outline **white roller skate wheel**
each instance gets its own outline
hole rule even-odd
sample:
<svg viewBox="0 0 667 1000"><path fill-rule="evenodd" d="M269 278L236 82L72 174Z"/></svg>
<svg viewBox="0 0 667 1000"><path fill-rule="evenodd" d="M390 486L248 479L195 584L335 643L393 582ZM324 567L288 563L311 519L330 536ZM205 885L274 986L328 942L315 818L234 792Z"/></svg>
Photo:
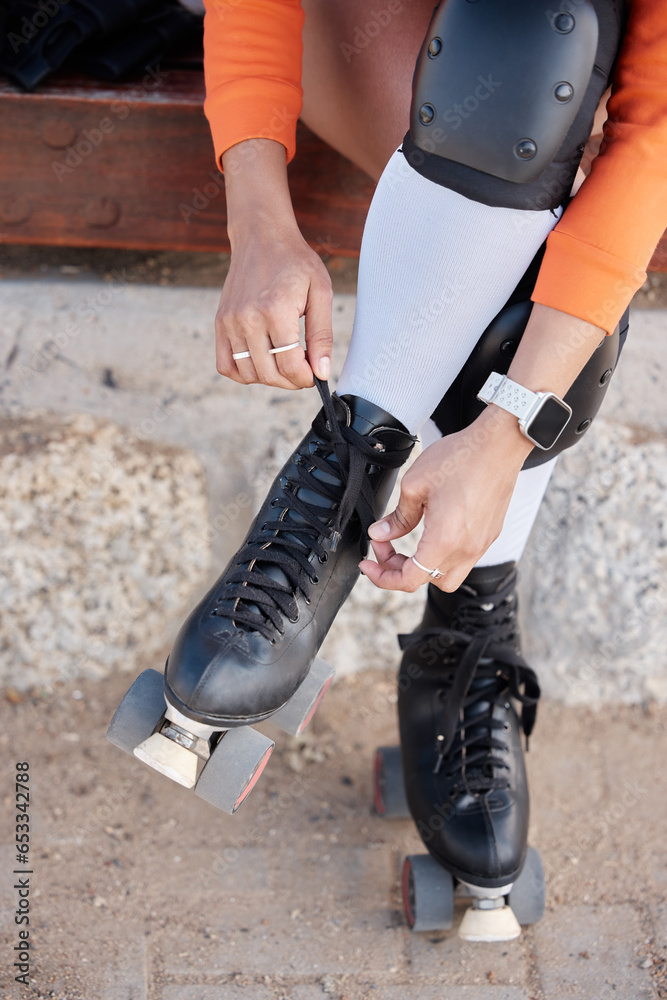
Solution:
<svg viewBox="0 0 667 1000"><path fill-rule="evenodd" d="M464 940L472 942L484 942L489 943L513 940L519 937L521 933L521 928L511 908L504 904L501 908L493 909L479 909L471 906L465 913L457 935Z"/></svg>
<svg viewBox="0 0 667 1000"><path fill-rule="evenodd" d="M374 793L373 802L376 813L380 816L387 819L404 819L410 816L404 785L401 753L400 746L377 747L374 764Z"/></svg>
<svg viewBox="0 0 667 1000"><path fill-rule="evenodd" d="M138 676L126 693L118 707L109 725L106 736L110 742L128 754L133 755L134 749L154 732L161 720L166 708L164 693L163 674L155 670L147 669Z"/></svg>
<svg viewBox="0 0 667 1000"><path fill-rule="evenodd" d="M452 925L454 913L454 884L452 875L445 869L430 855L414 855L405 858L402 873L402 890L404 913L409 927L415 932L448 930Z"/></svg>
<svg viewBox="0 0 667 1000"><path fill-rule="evenodd" d="M331 666L320 658L316 658L304 680L300 686L289 701L271 717L271 722L290 735L299 736L305 729L313 717L332 682L335 672Z"/></svg>
<svg viewBox="0 0 667 1000"><path fill-rule="evenodd" d="M195 795L225 812L233 814L247 797L259 778L271 755L275 744L272 740L250 727L242 727L228 730L224 732L200 774L195 787Z"/></svg>
<svg viewBox="0 0 667 1000"><path fill-rule="evenodd" d="M181 785L187 788L193 788L196 782L199 757L191 751L159 733L155 733L134 749L134 756L155 770Z"/></svg>

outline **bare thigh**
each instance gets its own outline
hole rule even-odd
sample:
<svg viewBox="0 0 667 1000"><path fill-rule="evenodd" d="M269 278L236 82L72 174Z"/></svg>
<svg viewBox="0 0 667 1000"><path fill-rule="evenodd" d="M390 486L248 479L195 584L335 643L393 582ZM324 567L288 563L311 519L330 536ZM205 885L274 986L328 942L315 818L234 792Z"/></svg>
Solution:
<svg viewBox="0 0 667 1000"><path fill-rule="evenodd" d="M414 66L433 12L434 0L400 0L391 4L395 14L380 0L301 0L305 13L302 83L304 91L302 119L311 130L377 180L408 128ZM599 148L606 109L607 91L601 100L584 157L573 190L577 190L586 175Z"/></svg>
<svg viewBox="0 0 667 1000"><path fill-rule="evenodd" d="M305 13L303 72L304 103L301 117L311 130L377 180L408 129L412 77L417 57L433 11L434 0L403 0L392 3L393 14L384 0L302 0Z"/></svg>

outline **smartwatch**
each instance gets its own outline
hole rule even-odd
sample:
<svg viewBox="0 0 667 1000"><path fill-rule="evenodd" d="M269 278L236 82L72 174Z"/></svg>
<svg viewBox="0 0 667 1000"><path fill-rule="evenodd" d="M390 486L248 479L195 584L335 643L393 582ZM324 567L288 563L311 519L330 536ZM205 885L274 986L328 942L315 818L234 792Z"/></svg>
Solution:
<svg viewBox="0 0 667 1000"><path fill-rule="evenodd" d="M553 447L569 421L572 414L570 406L552 392L532 392L502 374L492 372L479 392L477 398L487 404L491 402L517 416L520 430L529 441L542 450L547 451Z"/></svg>

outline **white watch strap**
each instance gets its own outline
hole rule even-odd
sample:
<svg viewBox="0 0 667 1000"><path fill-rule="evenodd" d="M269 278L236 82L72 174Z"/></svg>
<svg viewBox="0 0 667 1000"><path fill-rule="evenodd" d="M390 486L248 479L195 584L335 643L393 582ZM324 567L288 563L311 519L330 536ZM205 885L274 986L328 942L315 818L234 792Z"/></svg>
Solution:
<svg viewBox="0 0 667 1000"><path fill-rule="evenodd" d="M477 397L487 403L493 403L515 415L520 419L526 416L534 404L537 398L537 394L512 381L505 375L494 372L488 377Z"/></svg>

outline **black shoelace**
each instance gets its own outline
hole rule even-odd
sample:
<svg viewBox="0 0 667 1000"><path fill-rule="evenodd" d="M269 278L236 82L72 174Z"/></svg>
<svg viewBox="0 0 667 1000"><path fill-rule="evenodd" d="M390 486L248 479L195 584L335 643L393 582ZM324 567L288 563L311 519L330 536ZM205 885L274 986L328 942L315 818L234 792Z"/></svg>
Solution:
<svg viewBox="0 0 667 1000"><path fill-rule="evenodd" d="M324 407L313 424L318 440L315 450L293 456L297 476L282 484L281 496L272 500L270 505L279 510L275 520L264 522L243 547L243 563L227 579L214 614L225 616L275 642L275 633L284 634L283 618L295 623L299 612L297 598L300 592L309 604L306 580L313 586L319 582L314 570L313 554L323 563L335 552L343 532L355 514L361 526L360 551L363 557L367 548L368 528L375 519L373 490L366 471L369 465L385 469L397 469L406 459L405 449L389 453L377 439L364 436L339 422L327 382L315 379ZM333 503L332 509L306 502L297 495L302 488L316 493ZM281 571L276 579L266 571L275 566ZM317 470L326 475L326 482L312 474Z"/></svg>
<svg viewBox="0 0 667 1000"><path fill-rule="evenodd" d="M449 780L459 776L450 794L465 791L473 794L508 787L508 781L497 772L508 768L506 762L493 752L507 751L507 741L500 735L505 729L504 721L492 717L495 705L504 707L509 695L522 704L521 723L527 742L534 725L540 690L536 674L510 644L516 628L513 602L497 594L486 597L471 595L456 609L453 624L459 627L429 629L398 637L402 650L435 638L453 651L463 651L459 663L443 680L445 684L440 693L443 708L436 735L434 773L439 774L445 762L444 777ZM479 702L488 702L487 708L477 713L468 711ZM471 685L475 677L488 683ZM460 737L454 745L457 732Z"/></svg>

